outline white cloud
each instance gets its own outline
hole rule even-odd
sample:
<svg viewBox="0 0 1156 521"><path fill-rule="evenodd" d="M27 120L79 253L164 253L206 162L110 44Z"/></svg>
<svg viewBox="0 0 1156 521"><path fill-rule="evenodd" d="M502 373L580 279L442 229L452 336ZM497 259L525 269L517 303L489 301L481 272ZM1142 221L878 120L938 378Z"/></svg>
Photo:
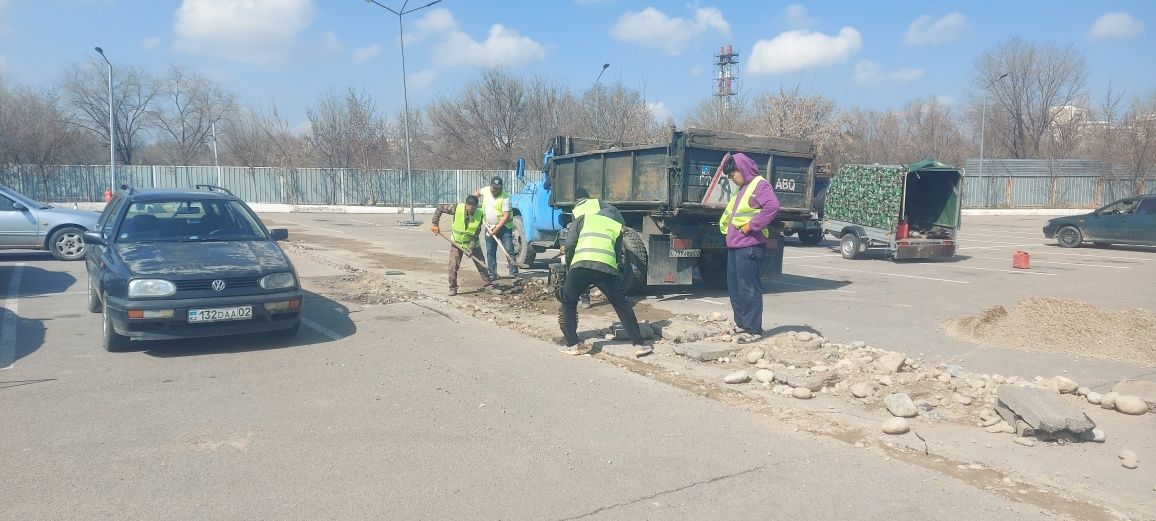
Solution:
<svg viewBox="0 0 1156 521"><path fill-rule="evenodd" d="M804 29L812 27L816 23L815 19L808 16L806 7L800 4L790 4L785 10L784 15L788 27L795 29Z"/></svg>
<svg viewBox="0 0 1156 521"><path fill-rule="evenodd" d="M370 60L380 54L383 49L382 44L374 44L369 46L357 49L353 52L353 62L360 64Z"/></svg>
<svg viewBox="0 0 1156 521"><path fill-rule="evenodd" d="M918 69L907 67L901 68L893 72L887 73L875 62L868 60L861 60L855 65L853 73L853 80L857 83L863 85L879 84L887 82L900 83L913 81L922 77L924 73L923 69Z"/></svg>
<svg viewBox="0 0 1156 521"><path fill-rule="evenodd" d="M160 38L156 37L146 37L141 44L143 49L148 50L152 50L158 48L162 42Z"/></svg>
<svg viewBox="0 0 1156 521"><path fill-rule="evenodd" d="M769 40L760 40L755 43L748 61L748 73L755 75L771 74L832 65L845 62L862 48L862 39L860 33L852 27L843 27L835 37L817 32L802 30L787 31Z"/></svg>
<svg viewBox="0 0 1156 521"><path fill-rule="evenodd" d="M416 73L410 74L407 79L408 86L415 89L424 89L431 85L436 77L435 71L430 70L423 70Z"/></svg>
<svg viewBox="0 0 1156 521"><path fill-rule="evenodd" d="M663 102L658 101L656 102L648 102L647 107L655 121L661 123L665 123L671 119L672 113L669 108L667 108Z"/></svg>
<svg viewBox="0 0 1156 521"><path fill-rule="evenodd" d="M413 30L406 33L405 40L407 44L419 42L431 36L439 35L458 30L459 25L450 10L443 8L435 8L419 19L413 25Z"/></svg>
<svg viewBox="0 0 1156 521"><path fill-rule="evenodd" d="M184 52L210 54L228 60L246 63L265 64L284 60L291 51L291 45L299 33L311 23L315 12L312 0L183 0L175 13L174 31L176 38L174 45L176 49Z"/></svg>
<svg viewBox="0 0 1156 521"><path fill-rule="evenodd" d="M679 55L695 37L708 32L730 35L730 25L719 10L712 8L701 8L697 9L693 20L670 16L652 7L648 7L641 12L628 12L620 16L610 31L612 37L621 41L636 43L644 46L662 49L672 55Z"/></svg>
<svg viewBox="0 0 1156 521"><path fill-rule="evenodd" d="M1096 40L1100 39L1121 38L1129 38L1139 35L1143 29L1143 23L1133 18L1129 13L1123 12L1108 12L1099 18L1093 25L1088 34L1089 38Z"/></svg>
<svg viewBox="0 0 1156 521"><path fill-rule="evenodd" d="M908 28L905 38L906 45L911 46L948 43L961 39L970 29L967 17L961 13L955 12L936 19L929 15L923 15L912 21Z"/></svg>
<svg viewBox="0 0 1156 521"><path fill-rule="evenodd" d="M332 32L323 32L320 38L319 48L323 51L329 53L340 53L344 48L344 46L337 35Z"/></svg>
<svg viewBox="0 0 1156 521"><path fill-rule="evenodd" d="M695 65L690 69L690 73L692 77L698 78L702 76L704 72L704 68L700 65Z"/></svg>
<svg viewBox="0 0 1156 521"><path fill-rule="evenodd" d="M529 37L521 36L516 30L510 29L500 24L495 24L490 29L487 39L479 43L466 33L459 31L451 31L445 40L435 48L434 63L441 65L485 65L502 64L514 66L545 58L545 48L540 44Z"/></svg>
<svg viewBox="0 0 1156 521"><path fill-rule="evenodd" d="M942 106L951 107L956 105L957 101L955 97L948 95L936 95L935 98L936 102Z"/></svg>

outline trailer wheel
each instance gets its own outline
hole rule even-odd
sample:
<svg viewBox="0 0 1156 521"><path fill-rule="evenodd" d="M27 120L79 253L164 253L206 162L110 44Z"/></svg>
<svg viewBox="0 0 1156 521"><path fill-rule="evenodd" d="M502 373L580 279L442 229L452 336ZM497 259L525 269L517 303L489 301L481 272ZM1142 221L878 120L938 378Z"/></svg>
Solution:
<svg viewBox="0 0 1156 521"><path fill-rule="evenodd" d="M515 263L523 268L530 268L535 261L536 251L532 245L526 242L525 233L524 221L521 215L516 215L512 218L514 228L512 232L515 252Z"/></svg>
<svg viewBox="0 0 1156 521"><path fill-rule="evenodd" d="M840 243L840 251L844 259L855 259L858 255L860 248L861 241L857 234L853 232L848 232L843 234Z"/></svg>
<svg viewBox="0 0 1156 521"><path fill-rule="evenodd" d="M717 250L702 251L698 264L699 273L705 285L710 288L715 289L727 289L727 256L726 252Z"/></svg>
<svg viewBox="0 0 1156 521"><path fill-rule="evenodd" d="M646 286L646 273L648 261L648 255L642 234L633 229L626 227L623 231L623 258L619 260L622 284L625 293L629 295L642 292Z"/></svg>

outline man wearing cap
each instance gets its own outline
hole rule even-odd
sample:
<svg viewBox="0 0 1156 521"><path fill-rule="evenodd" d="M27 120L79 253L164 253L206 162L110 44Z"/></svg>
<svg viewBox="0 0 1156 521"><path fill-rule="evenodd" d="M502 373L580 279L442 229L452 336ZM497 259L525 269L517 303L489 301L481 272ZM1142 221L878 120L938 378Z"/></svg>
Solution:
<svg viewBox="0 0 1156 521"><path fill-rule="evenodd" d="M485 215L483 234L485 236L487 267L491 279L497 280L497 249L499 240L506 253L508 270L511 277L517 276L518 269L514 262L515 253L513 245L513 223L511 219L511 210L509 194L503 190L503 179L499 176L494 176L488 186L480 188L473 194L479 198Z"/></svg>
<svg viewBox="0 0 1156 521"><path fill-rule="evenodd" d="M483 220L482 211L478 207L478 197L472 196L467 196L464 203L452 204L445 204L438 206L433 215L431 229L434 234L441 234L440 219L443 214L448 214L452 216L452 237L451 242L455 245L449 249L448 279L450 297L458 294L458 273L463 256L469 256L476 266L484 285L482 289L493 290L491 279L478 259L481 255L481 251L478 245L478 235Z"/></svg>
<svg viewBox="0 0 1156 521"><path fill-rule="evenodd" d="M742 152L723 157L723 171L738 188L730 200L719 222L720 232L724 234L728 250L727 285L735 323L741 332L740 341L749 341L762 336L763 292L761 278L763 261L770 232L768 228L779 211L780 203L769 181L759 176L757 163Z"/></svg>

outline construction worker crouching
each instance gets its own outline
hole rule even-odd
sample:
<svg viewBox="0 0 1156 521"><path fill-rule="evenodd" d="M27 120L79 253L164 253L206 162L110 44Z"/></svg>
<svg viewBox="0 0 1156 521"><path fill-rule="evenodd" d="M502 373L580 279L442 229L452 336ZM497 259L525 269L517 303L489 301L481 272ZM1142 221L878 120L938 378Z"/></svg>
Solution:
<svg viewBox="0 0 1156 521"><path fill-rule="evenodd" d="M601 210L601 204L599 200L595 198L591 198L588 192L585 188L578 188L576 191L576 202L572 210L572 217L575 220L587 214L596 213ZM585 309L591 307L590 296L590 291L588 289L579 296L579 306Z"/></svg>
<svg viewBox="0 0 1156 521"><path fill-rule="evenodd" d="M593 347L582 345L577 333L577 307L580 295L592 286L598 287L610 303L634 345L640 347L634 355L641 356L652 353L652 347L644 344L636 316L622 288L618 266L623 247L621 238L624 226L621 215L615 207L607 205L595 213L589 213L579 216L568 227L565 249L566 262L569 267L562 293L560 321L565 347L562 352L573 355L589 354Z"/></svg>
<svg viewBox="0 0 1156 521"><path fill-rule="evenodd" d="M452 237L449 241L453 244L449 252L449 269L448 273L449 295L456 295L458 288L458 272L463 255L468 255L475 265L484 284L483 289L493 289L492 280L481 260L482 252L479 245L478 235L481 229L484 217L483 212L478 206L478 198L471 195L466 198L464 203L452 204L445 204L438 206L433 215L431 229L434 234L441 235L439 223L442 214L448 214L453 215Z"/></svg>

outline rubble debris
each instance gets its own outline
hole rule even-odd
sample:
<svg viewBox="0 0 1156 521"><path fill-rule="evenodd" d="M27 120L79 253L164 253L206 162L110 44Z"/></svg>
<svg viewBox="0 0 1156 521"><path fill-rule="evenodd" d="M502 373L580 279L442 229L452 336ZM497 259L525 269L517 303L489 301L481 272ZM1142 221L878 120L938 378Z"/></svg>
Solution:
<svg viewBox="0 0 1156 521"><path fill-rule="evenodd" d="M756 348L749 351L746 355L746 359L748 363L752 364L756 364L760 360L762 360L765 354L761 349Z"/></svg>
<svg viewBox="0 0 1156 521"><path fill-rule="evenodd" d="M1085 397L1088 403L1095 405L1100 405L1102 401L1103 396L1099 393L1093 392L1089 392Z"/></svg>
<svg viewBox="0 0 1156 521"><path fill-rule="evenodd" d="M917 416L918 411L910 397L907 393L892 393L884 398L885 405L891 414L898 417L911 418Z"/></svg>
<svg viewBox="0 0 1156 521"><path fill-rule="evenodd" d="M1126 395L1119 395L1115 401L1115 409L1119 412L1130 415L1142 415L1148 412L1148 406L1146 402L1138 397Z"/></svg>
<svg viewBox="0 0 1156 521"><path fill-rule="evenodd" d="M1028 437L1014 437L1014 442L1021 445L1029 447L1035 447L1035 442L1032 438Z"/></svg>
<svg viewBox="0 0 1156 521"><path fill-rule="evenodd" d="M1137 380L1123 380L1113 387L1112 391L1116 392L1120 395L1125 395L1136 396L1145 401L1150 412L1156 413L1156 382Z"/></svg>
<svg viewBox="0 0 1156 521"><path fill-rule="evenodd" d="M894 352L886 352L875 360L875 363L880 369L889 373L895 373L899 372L907 358L906 353Z"/></svg>
<svg viewBox="0 0 1156 521"><path fill-rule="evenodd" d="M1130 469L1135 469L1138 467L1139 459L1137 453L1131 450L1122 450L1118 456L1121 461L1121 465L1125 468Z"/></svg>
<svg viewBox="0 0 1156 521"><path fill-rule="evenodd" d="M1102 396L1100 405L1103 409L1107 409L1111 410L1115 408L1115 403L1118 396L1118 392L1109 392Z"/></svg>
<svg viewBox="0 0 1156 521"><path fill-rule="evenodd" d="M998 388L995 411L1009 424L1015 425L1020 419L1033 429L1051 435L1061 434L1065 432L1075 435L1095 428L1094 422L1078 409L1064 402L1059 396L1046 390L1026 387L1003 385Z"/></svg>
<svg viewBox="0 0 1156 521"><path fill-rule="evenodd" d="M868 384L863 382L858 383L854 384L850 387L850 391L853 396L857 398L866 398L872 394L873 394L874 390L872 386Z"/></svg>
<svg viewBox="0 0 1156 521"><path fill-rule="evenodd" d="M1106 442L1106 432L1097 427L1079 434L1076 438L1080 441L1102 443Z"/></svg>
<svg viewBox="0 0 1156 521"><path fill-rule="evenodd" d="M730 354L735 348L732 344L708 343L694 343L683 345L681 355L700 361L710 361L720 359Z"/></svg>
<svg viewBox="0 0 1156 521"><path fill-rule="evenodd" d="M768 384L774 381L774 374L771 370L765 369L758 369L755 374L755 380L760 383L764 383Z"/></svg>
<svg viewBox="0 0 1156 521"><path fill-rule="evenodd" d="M811 390L804 387L797 387L792 389L791 393L794 398L799 399L810 399L814 396Z"/></svg>
<svg viewBox="0 0 1156 521"><path fill-rule="evenodd" d="M910 431L910 429L907 419L900 417L892 417L882 422L881 427L883 432L887 434L896 435L904 434Z"/></svg>
<svg viewBox="0 0 1156 521"><path fill-rule="evenodd" d="M724 379L724 382L728 384L740 384L749 382L751 379L749 375L744 371L737 371L727 375Z"/></svg>
<svg viewBox="0 0 1156 521"><path fill-rule="evenodd" d="M1070 394L1074 393L1078 390L1079 386L1076 382L1063 376L1056 376L1051 380L1050 385L1058 392L1062 394Z"/></svg>
<svg viewBox="0 0 1156 521"><path fill-rule="evenodd" d="M1016 428L1014 427L1006 421L1001 420L993 425L987 427L985 430L990 433L996 434L1005 433L1012 434L1016 433Z"/></svg>

